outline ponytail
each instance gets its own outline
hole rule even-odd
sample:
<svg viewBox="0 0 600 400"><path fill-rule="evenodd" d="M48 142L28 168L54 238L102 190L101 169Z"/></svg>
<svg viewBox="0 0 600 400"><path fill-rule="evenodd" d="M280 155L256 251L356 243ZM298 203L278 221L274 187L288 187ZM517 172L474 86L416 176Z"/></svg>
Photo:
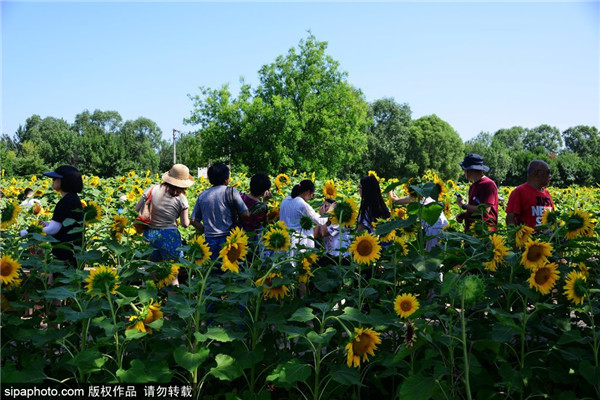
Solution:
<svg viewBox="0 0 600 400"><path fill-rule="evenodd" d="M291 192L291 198L295 198L302 193L306 191L310 191L312 194L315 190L315 186L314 183L310 180L304 180L297 184L293 187L293 188Z"/></svg>

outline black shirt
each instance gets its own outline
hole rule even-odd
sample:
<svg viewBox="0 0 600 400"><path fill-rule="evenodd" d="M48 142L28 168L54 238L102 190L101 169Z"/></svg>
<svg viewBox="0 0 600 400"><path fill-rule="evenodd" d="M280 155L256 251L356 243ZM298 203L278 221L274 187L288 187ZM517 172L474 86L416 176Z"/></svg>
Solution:
<svg viewBox="0 0 600 400"><path fill-rule="evenodd" d="M61 242L80 241L82 236L82 232L72 233L68 233L73 229L81 227L83 219L82 206L80 199L76 193L69 192L58 202L54 210L52 220L63 224L60 230L53 237ZM65 227L64 222L69 217L77 222Z"/></svg>

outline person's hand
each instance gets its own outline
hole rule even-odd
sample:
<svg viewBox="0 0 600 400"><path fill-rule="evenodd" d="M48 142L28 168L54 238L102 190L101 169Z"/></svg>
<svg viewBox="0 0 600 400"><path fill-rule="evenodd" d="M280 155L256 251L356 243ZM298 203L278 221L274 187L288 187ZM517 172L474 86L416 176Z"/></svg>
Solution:
<svg viewBox="0 0 600 400"><path fill-rule="evenodd" d="M46 227L50 224L49 223L45 221L39 221L38 224L43 227L45 228Z"/></svg>
<svg viewBox="0 0 600 400"><path fill-rule="evenodd" d="M320 215L322 215L328 212L329 209L328 204L329 203L325 202L320 206L319 211Z"/></svg>
<svg viewBox="0 0 600 400"><path fill-rule="evenodd" d="M269 191L271 190L266 190L263 195L263 200L266 201L267 201L273 197L273 194Z"/></svg>
<svg viewBox="0 0 600 400"><path fill-rule="evenodd" d="M391 191L387 193L388 197L389 197L393 200L391 201L398 201L399 199L399 198L393 190L391 190Z"/></svg>

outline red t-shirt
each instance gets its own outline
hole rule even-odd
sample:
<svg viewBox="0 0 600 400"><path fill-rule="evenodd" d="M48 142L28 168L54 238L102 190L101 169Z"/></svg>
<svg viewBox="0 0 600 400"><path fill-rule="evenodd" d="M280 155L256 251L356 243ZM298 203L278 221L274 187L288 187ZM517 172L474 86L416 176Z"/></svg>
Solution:
<svg viewBox="0 0 600 400"><path fill-rule="evenodd" d="M506 212L516 214L516 224L525 224L530 227L535 227L542 224L542 215L546 209L554 209L554 205L551 197L548 191L544 187L540 192L529 184L524 183L513 190L508 201Z"/></svg>
<svg viewBox="0 0 600 400"><path fill-rule="evenodd" d="M485 222L490 226L490 231L495 231L498 217L498 191L495 182L488 177L484 176L478 181L472 184L469 189L469 194L468 205L478 206L480 204L487 204L491 205L489 212L485 213L484 218ZM480 215L475 215L469 212L468 214L466 228L468 229L472 222L480 218Z"/></svg>

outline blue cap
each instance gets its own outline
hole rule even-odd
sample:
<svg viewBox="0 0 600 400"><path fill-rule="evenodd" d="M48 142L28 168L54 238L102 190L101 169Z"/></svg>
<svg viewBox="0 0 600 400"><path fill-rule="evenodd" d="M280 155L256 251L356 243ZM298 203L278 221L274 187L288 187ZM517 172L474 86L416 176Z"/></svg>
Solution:
<svg viewBox="0 0 600 400"><path fill-rule="evenodd" d="M462 162L459 162L459 165L465 170L481 170L485 172L489 172L489 167L485 166L483 162L483 157L477 154L471 153L467 154Z"/></svg>

